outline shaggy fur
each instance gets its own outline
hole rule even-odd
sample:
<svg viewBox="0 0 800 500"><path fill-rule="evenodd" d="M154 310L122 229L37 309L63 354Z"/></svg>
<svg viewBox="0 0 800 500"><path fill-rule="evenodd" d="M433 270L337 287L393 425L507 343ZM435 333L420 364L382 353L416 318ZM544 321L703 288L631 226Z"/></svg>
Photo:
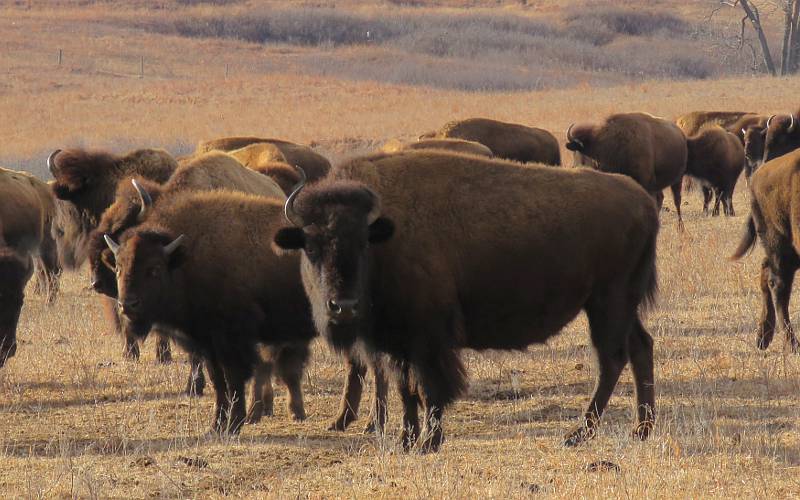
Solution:
<svg viewBox="0 0 800 500"><path fill-rule="evenodd" d="M717 126L702 129L697 135L687 138L688 153L686 174L700 181L703 187L704 202L703 209L704 214L708 215L708 207L713 193L716 197L712 215L719 216L719 205L722 200L725 216L735 216L732 199L735 186L744 166L744 148L736 135Z"/></svg>
<svg viewBox="0 0 800 500"><path fill-rule="evenodd" d="M800 148L800 109L792 115L775 116L771 121L765 137L763 161L766 162Z"/></svg>
<svg viewBox="0 0 800 500"><path fill-rule="evenodd" d="M757 116L757 114L752 112L726 111L694 111L678 117L675 120L676 125L682 130L687 137L696 135L705 125L717 125L727 129L743 118L749 116Z"/></svg>
<svg viewBox="0 0 800 500"><path fill-rule="evenodd" d="M81 149L66 149L54 156L54 168L52 174L55 179L51 189L58 198L73 205L76 210L63 212L67 216L71 213L76 214L79 219L69 223L78 230L74 232L65 232L64 238L58 238L58 244L65 261L77 268L82 264L85 257L89 234L97 225L103 212L113 203L117 184L125 177L136 175L159 182L166 182L177 166L177 162L164 150L144 149L136 150L121 156L99 151L89 151ZM68 234L75 240L66 239Z"/></svg>
<svg viewBox="0 0 800 500"><path fill-rule="evenodd" d="M387 153L411 150L433 149L480 156L492 158L494 156L491 149L484 145L474 141L463 140L459 139L422 139L416 142L404 143L396 139L388 142L380 150Z"/></svg>
<svg viewBox="0 0 800 500"><path fill-rule="evenodd" d="M267 176L276 182L284 192L288 196L296 185L300 182L300 176L296 169L285 163L279 162L267 162L251 168L255 171Z"/></svg>
<svg viewBox="0 0 800 500"><path fill-rule="evenodd" d="M758 238L766 254L762 262L761 280L762 310L756 345L761 349L767 349L774 335L776 326L780 325L792 350L796 352L800 346L793 331L788 310L795 273L800 266L800 149L767 162L755 172L751 180L751 210L741 242L731 258L740 259L752 249Z"/></svg>
<svg viewBox="0 0 800 500"><path fill-rule="evenodd" d="M624 174L630 176L659 200L659 209L662 200L661 191L667 187L671 188L679 223L679 228L682 228L681 204L681 181L686 169L687 149L685 136L676 125L666 120L644 113L612 114L600 125L575 125L570 132L566 147L595 161L594 167L604 172Z"/></svg>
<svg viewBox="0 0 800 500"><path fill-rule="evenodd" d="M427 139L459 139L477 142L488 147L495 157L522 162L538 163L557 166L561 164L559 143L556 138L549 132L543 129L509 123L483 118L473 118L464 120L450 122L445 125L431 137L420 137Z"/></svg>
<svg viewBox="0 0 800 500"><path fill-rule="evenodd" d="M432 151L369 155L340 165L324 180L300 193L295 208L305 227L280 230L275 243L285 249L304 248L301 270L317 328L338 349L361 341L373 352L386 353L400 371L398 386L405 406L403 443L413 442L419 429L416 389L426 411L427 436L422 449L435 451L443 439L440 425L443 410L466 388L465 372L458 353L460 349L521 349L554 336L583 309L587 312L600 365L599 386L580 426L566 441L574 445L591 436L624 365L631 360L637 388L639 436L645 437L652 426L654 403L651 339L636 315L640 306L652 300L656 287L655 252L658 218L653 200L630 179L583 169L562 170ZM367 216L380 203L383 215L367 227ZM340 304L346 304L349 315L342 315Z"/></svg>

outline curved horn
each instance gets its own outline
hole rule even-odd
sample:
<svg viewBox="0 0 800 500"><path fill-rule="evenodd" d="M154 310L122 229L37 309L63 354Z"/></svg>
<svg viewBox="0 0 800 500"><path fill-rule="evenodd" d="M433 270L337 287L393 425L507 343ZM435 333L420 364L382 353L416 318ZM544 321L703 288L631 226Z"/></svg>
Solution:
<svg viewBox="0 0 800 500"><path fill-rule="evenodd" d="M120 247L120 245L111 238L108 234L104 234L104 239L108 247L116 257Z"/></svg>
<svg viewBox="0 0 800 500"><path fill-rule="evenodd" d="M131 179L132 184L136 190L140 198L141 208L138 217L139 222L143 221L153 204L152 198L151 197L144 187L141 186L136 179Z"/></svg>
<svg viewBox="0 0 800 500"><path fill-rule="evenodd" d="M744 128L741 129L742 134L743 138L746 134L746 129Z"/></svg>
<svg viewBox="0 0 800 500"><path fill-rule="evenodd" d="M52 175L53 174L54 174L55 165L54 164L54 160L55 156L59 154L61 151L61 149L56 149L48 156L47 161L47 166Z"/></svg>
<svg viewBox="0 0 800 500"><path fill-rule="evenodd" d="M185 238L185 234L181 234L174 240L168 244L164 246L163 250L165 255L168 256L170 255L181 245Z"/></svg>
<svg viewBox="0 0 800 500"><path fill-rule="evenodd" d="M370 191L373 199L373 207L367 215L367 225L370 225L376 221L381 214L381 210L382 210L380 198L374 192Z"/></svg>
<svg viewBox="0 0 800 500"><path fill-rule="evenodd" d="M766 124L766 128L769 129L772 119L777 115L771 115L768 119Z"/></svg>
<svg viewBox="0 0 800 500"><path fill-rule="evenodd" d="M296 165L295 168L298 172L300 176L300 181L295 186L285 203L284 209L284 213L287 220L297 227L303 227L303 222L301 217L294 211L294 202L297 196L306 184L307 177L303 169Z"/></svg>
<svg viewBox="0 0 800 500"><path fill-rule="evenodd" d="M575 124L573 122L569 127L567 131L566 137L568 142L573 142L577 144L582 148L584 147L584 146L583 142L573 137L571 132Z"/></svg>
<svg viewBox="0 0 800 500"><path fill-rule="evenodd" d="M795 125L794 115L793 114L789 114L790 120L790 124L787 130L789 133L793 132Z"/></svg>

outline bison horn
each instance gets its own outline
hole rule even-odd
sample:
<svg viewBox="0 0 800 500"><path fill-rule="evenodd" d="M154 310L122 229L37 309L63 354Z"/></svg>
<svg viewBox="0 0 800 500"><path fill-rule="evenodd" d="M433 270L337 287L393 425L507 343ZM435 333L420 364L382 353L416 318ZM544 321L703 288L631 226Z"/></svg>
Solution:
<svg viewBox="0 0 800 500"><path fill-rule="evenodd" d="M296 227L303 227L304 225L301 217L294 211L294 202L297 196L306 184L307 177L303 169L296 165L295 168L298 172L300 176L300 181L294 186L293 190L285 202L284 211L286 219Z"/></svg>
<svg viewBox="0 0 800 500"><path fill-rule="evenodd" d="M164 253L166 256L170 256L182 243L185 238L185 234L181 234L174 240L168 244L164 246Z"/></svg>
<svg viewBox="0 0 800 500"><path fill-rule="evenodd" d="M150 208L152 207L153 203L152 199L148 192L145 189L136 179L132 179L131 181L138 194L140 198L141 204L141 208L138 217L139 222L144 220Z"/></svg>
<svg viewBox="0 0 800 500"><path fill-rule="evenodd" d="M566 137L568 142L572 142L576 144L580 147L582 148L584 147L583 142L573 137L571 132L574 126L573 122L569 127L567 131Z"/></svg>
<svg viewBox="0 0 800 500"><path fill-rule="evenodd" d="M777 115L771 115L768 119L766 123L766 128L769 129L772 119Z"/></svg>
<svg viewBox="0 0 800 500"><path fill-rule="evenodd" d="M743 138L746 134L746 132L745 128L742 128L741 131Z"/></svg>
<svg viewBox="0 0 800 500"><path fill-rule="evenodd" d="M120 246L117 242L114 241L112 237L107 234L104 234L104 239L108 247L112 252L115 256L116 256L119 250Z"/></svg>
<svg viewBox="0 0 800 500"><path fill-rule="evenodd" d="M787 130L789 133L793 132L795 125L794 115L793 114L789 114L790 120L790 124Z"/></svg>
<svg viewBox="0 0 800 500"><path fill-rule="evenodd" d="M48 156L47 161L47 166L51 174L55 174L55 169L54 160L55 156L59 154L61 151L61 149L57 149L54 151Z"/></svg>
<svg viewBox="0 0 800 500"><path fill-rule="evenodd" d="M373 207L367 215L367 225L371 225L377 220L381 213L381 205L380 198L374 193L370 190L373 200Z"/></svg>

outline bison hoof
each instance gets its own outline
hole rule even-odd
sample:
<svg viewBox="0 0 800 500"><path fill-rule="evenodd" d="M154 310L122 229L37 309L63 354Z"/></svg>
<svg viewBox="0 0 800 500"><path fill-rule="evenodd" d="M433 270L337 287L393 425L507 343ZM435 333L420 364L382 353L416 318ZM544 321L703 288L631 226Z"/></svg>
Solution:
<svg viewBox="0 0 800 500"><path fill-rule="evenodd" d="M140 352L139 348L137 344L132 344L126 346L123 352L123 358L134 361L138 361L140 357Z"/></svg>
<svg viewBox="0 0 800 500"><path fill-rule="evenodd" d="M306 417L305 411L301 409L302 410L297 410L291 411L293 420L296 421L303 421L307 418Z"/></svg>
<svg viewBox="0 0 800 500"><path fill-rule="evenodd" d="M420 453L425 454L438 452L441 446L444 442L444 436L442 430L438 430L431 432L429 436L423 441L420 447Z"/></svg>
<svg viewBox="0 0 800 500"><path fill-rule="evenodd" d="M187 385L184 392L187 396L192 397L199 397L203 396L205 384L203 380L196 381L190 380Z"/></svg>
<svg viewBox="0 0 800 500"><path fill-rule="evenodd" d="M171 353L169 350L163 351L159 350L157 353L157 359L160 364L167 364L171 363L173 359L172 358Z"/></svg>
<svg viewBox="0 0 800 500"><path fill-rule="evenodd" d="M349 411L345 411L329 426L328 431L344 431L357 417Z"/></svg>
<svg viewBox="0 0 800 500"><path fill-rule="evenodd" d="M756 340L756 345L759 350L766 350L769 346L771 342L771 338L766 336L760 335Z"/></svg>
<svg viewBox="0 0 800 500"><path fill-rule="evenodd" d="M411 451L416 443L419 434L415 431L410 431L405 428L401 434L401 445L404 451L407 452Z"/></svg>
<svg viewBox="0 0 800 500"><path fill-rule="evenodd" d="M581 426L577 428L566 437L564 444L567 447L575 447L582 444L587 441L595 437L595 433L594 429L586 426Z"/></svg>
<svg viewBox="0 0 800 500"><path fill-rule="evenodd" d="M640 423L633 429L633 437L642 441L647 440L653 429L654 425L654 421L645 421Z"/></svg>
<svg viewBox="0 0 800 500"><path fill-rule="evenodd" d="M373 420L368 423L365 427L363 433L366 434L376 434L378 426L377 426L375 421Z"/></svg>

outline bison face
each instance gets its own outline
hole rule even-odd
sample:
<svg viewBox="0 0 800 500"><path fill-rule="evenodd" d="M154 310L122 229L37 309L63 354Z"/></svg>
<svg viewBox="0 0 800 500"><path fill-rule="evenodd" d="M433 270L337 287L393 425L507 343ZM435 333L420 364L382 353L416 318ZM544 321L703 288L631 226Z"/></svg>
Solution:
<svg viewBox="0 0 800 500"><path fill-rule="evenodd" d="M370 246L389 240L394 232L393 222L384 217L377 217L380 207L376 195L363 186L357 188L349 186L328 193L322 189L310 192L300 202L301 208L297 213L303 227L283 228L276 233L274 240L276 246L284 250L303 250L301 268L305 287L311 303L317 328L336 347L348 347L355 341L359 328L367 320L371 302L369 273L370 261Z"/></svg>
<svg viewBox="0 0 800 500"><path fill-rule="evenodd" d="M71 269L76 269L81 266L86 256L87 237L89 229L73 204L56 198L56 213L51 228L51 235L56 243L59 261L64 268Z"/></svg>
<svg viewBox="0 0 800 500"><path fill-rule="evenodd" d="M797 121L793 115L780 118L772 117L768 120L766 130L766 135L764 143L764 148L763 161L765 162L788 153L800 147L800 127L798 127Z"/></svg>
<svg viewBox="0 0 800 500"><path fill-rule="evenodd" d="M115 260L119 309L128 321L136 335L145 336L153 323L163 316L173 302L170 295L178 288L173 286L173 273L183 261L183 253L180 247L183 240L183 235L174 239L159 233L146 232L141 234L137 233L128 238L123 245L119 245L109 236L106 240Z"/></svg>
<svg viewBox="0 0 800 500"><path fill-rule="evenodd" d="M25 285L32 275L33 269L32 263L29 257L22 258L11 250L3 249L0 253L0 368L4 365L7 360L15 355L17 346L16 339L16 329L23 302Z"/></svg>
<svg viewBox="0 0 800 500"><path fill-rule="evenodd" d="M94 291L112 298L117 298L118 294L117 289L117 285L115 272L116 268L116 262L112 251L108 248L102 248L99 253L90 252L89 256L90 270L90 283Z"/></svg>
<svg viewBox="0 0 800 500"><path fill-rule="evenodd" d="M743 131L743 136L745 156L746 160L745 165L745 175L749 178L761 164L764 156L764 146L767 129L762 127L750 127Z"/></svg>

